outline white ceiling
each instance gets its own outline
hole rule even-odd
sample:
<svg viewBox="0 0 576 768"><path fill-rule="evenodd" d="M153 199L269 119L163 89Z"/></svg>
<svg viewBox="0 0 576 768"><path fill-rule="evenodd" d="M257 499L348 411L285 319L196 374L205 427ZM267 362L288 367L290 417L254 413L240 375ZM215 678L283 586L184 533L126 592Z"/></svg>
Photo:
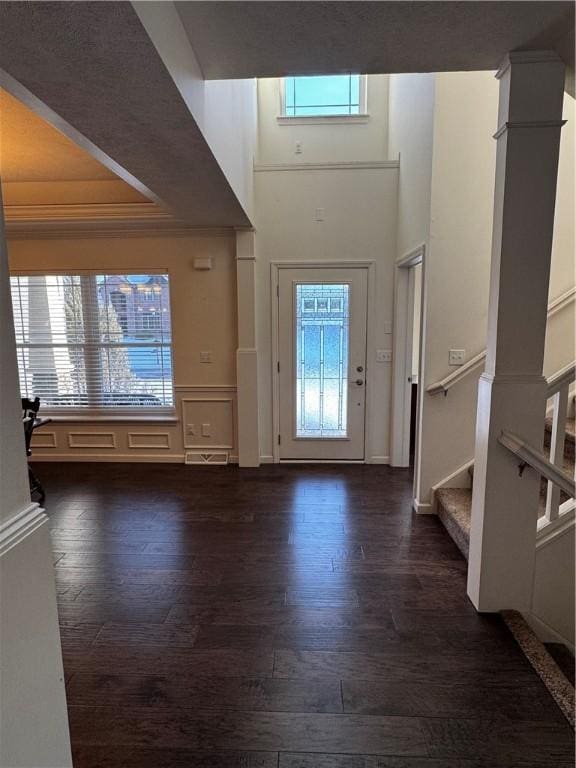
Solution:
<svg viewBox="0 0 576 768"><path fill-rule="evenodd" d="M278 76L289 74L326 74L336 72L384 73L483 70L497 69L505 54L516 49L555 49L574 69L574 2L273 2L254 2L178 2L177 7L204 74L209 79Z"/></svg>

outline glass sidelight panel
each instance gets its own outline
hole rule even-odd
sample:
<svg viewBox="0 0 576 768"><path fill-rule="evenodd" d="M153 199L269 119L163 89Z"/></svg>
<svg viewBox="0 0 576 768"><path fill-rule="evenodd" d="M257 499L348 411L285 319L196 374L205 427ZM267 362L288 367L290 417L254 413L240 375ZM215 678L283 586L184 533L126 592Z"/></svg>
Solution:
<svg viewBox="0 0 576 768"><path fill-rule="evenodd" d="M347 398L349 323L349 284L296 284L296 438L347 438Z"/></svg>

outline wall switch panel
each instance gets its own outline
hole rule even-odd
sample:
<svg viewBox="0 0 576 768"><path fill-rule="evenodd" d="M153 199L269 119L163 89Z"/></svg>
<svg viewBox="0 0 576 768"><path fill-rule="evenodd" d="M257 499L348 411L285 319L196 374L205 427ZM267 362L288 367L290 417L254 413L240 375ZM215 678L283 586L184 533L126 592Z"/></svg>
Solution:
<svg viewBox="0 0 576 768"><path fill-rule="evenodd" d="M208 423L203 423L202 426L202 436L205 437L210 437L211 435L211 425Z"/></svg>
<svg viewBox="0 0 576 768"><path fill-rule="evenodd" d="M392 334L392 322L390 321L385 321L384 324L384 333L387 334Z"/></svg>
<svg viewBox="0 0 576 768"><path fill-rule="evenodd" d="M200 362L203 363L211 363L212 361L212 352L210 351L201 351L200 354Z"/></svg>
<svg viewBox="0 0 576 768"><path fill-rule="evenodd" d="M388 350L378 349L376 352L376 361L380 363L391 362L392 360L392 351Z"/></svg>
<svg viewBox="0 0 576 768"><path fill-rule="evenodd" d="M459 349L449 349L449 365L454 366L459 366L464 364L465 360L465 350Z"/></svg>

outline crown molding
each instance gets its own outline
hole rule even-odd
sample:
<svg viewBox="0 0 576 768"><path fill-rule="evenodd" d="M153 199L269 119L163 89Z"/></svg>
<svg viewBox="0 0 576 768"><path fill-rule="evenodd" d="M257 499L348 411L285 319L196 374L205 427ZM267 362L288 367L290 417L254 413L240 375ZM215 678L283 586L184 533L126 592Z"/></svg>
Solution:
<svg viewBox="0 0 576 768"><path fill-rule="evenodd" d="M385 161L360 161L338 162L302 163L263 165L258 164L254 166L254 172L258 173L267 172L292 171L321 170L362 170L385 169L396 169L400 167L399 160L387 160Z"/></svg>
<svg viewBox="0 0 576 768"><path fill-rule="evenodd" d="M22 205L4 207L7 234L11 239L100 237L136 237L166 235L179 237L194 236L234 236L234 227L190 227L153 203L103 203L98 204Z"/></svg>

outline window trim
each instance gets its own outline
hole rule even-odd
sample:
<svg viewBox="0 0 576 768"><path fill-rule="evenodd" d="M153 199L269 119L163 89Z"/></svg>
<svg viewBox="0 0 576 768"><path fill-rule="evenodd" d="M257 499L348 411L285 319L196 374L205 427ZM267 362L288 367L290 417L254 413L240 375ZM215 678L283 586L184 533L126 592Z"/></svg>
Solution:
<svg viewBox="0 0 576 768"><path fill-rule="evenodd" d="M279 125L349 124L360 123L367 123L371 115L367 112L367 75L359 74L359 94L360 98L359 113L348 115L344 114L340 115L299 115L291 116L286 114L286 104L285 77L279 78L279 106L280 112L276 119Z"/></svg>
<svg viewBox="0 0 576 768"><path fill-rule="evenodd" d="M178 422L176 396L176 385L174 375L174 344L173 329L172 282L169 268L161 267L134 266L122 269L103 267L99 269L73 268L58 268L26 270L22 269L10 270L9 277L21 277L91 275L135 275L139 274L154 275L167 275L169 283L169 308L171 335L170 348L172 379L172 405L163 405L155 407L145 406L99 406L45 406L41 405L42 415L51 419L54 423L77 422Z"/></svg>

